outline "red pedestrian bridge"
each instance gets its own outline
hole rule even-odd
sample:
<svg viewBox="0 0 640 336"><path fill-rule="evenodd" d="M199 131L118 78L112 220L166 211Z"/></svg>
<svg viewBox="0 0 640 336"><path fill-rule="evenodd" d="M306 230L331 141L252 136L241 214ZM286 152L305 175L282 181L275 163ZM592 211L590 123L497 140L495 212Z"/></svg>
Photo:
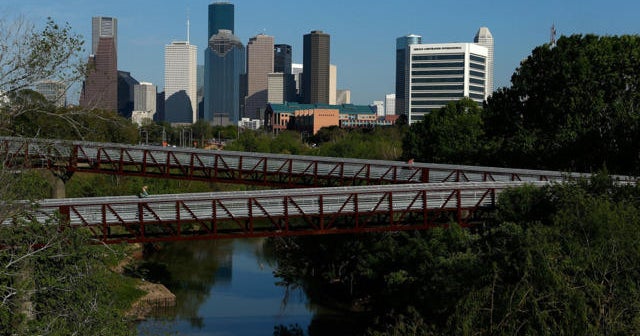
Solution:
<svg viewBox="0 0 640 336"><path fill-rule="evenodd" d="M425 229L454 222L466 226L482 218L483 214L495 207L496 197L503 190L528 184L539 186L552 182L586 176L578 173L486 167L417 163L409 165L403 162L224 151L138 145L0 137L0 155L4 160L4 166L12 169L39 168L50 169L63 179L78 172L249 184L275 187L280 189L258 191L162 195L140 199L134 196L55 199L41 200L32 216L43 223L52 215L60 216L71 227L88 229L95 239L107 243L278 236L337 233L410 230ZM633 182L631 177L617 176L620 181Z"/></svg>

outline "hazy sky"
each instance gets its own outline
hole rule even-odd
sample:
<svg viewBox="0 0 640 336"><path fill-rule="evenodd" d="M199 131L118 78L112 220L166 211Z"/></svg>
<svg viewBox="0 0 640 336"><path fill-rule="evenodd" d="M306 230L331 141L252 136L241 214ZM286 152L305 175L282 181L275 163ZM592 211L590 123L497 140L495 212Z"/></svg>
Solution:
<svg viewBox="0 0 640 336"><path fill-rule="evenodd" d="M235 33L245 45L252 36L262 33L274 36L275 42L293 45L293 63L302 63L302 45L303 35L313 30L321 30L331 35L331 63L338 66L338 89L351 89L352 103L368 104L375 100L383 100L385 94L395 92L395 39L406 34L417 34L423 36L423 43L472 42L479 27L488 26L495 40L495 87L510 86L510 78L522 59L527 57L533 48L549 41L551 25L555 24L558 35L584 34L615 35L640 33L640 1L632 0L597 1L593 0L552 0L448 1L408 0L379 1L375 0L281 0L275 1L238 0L230 2L235 3ZM85 48L89 53L91 42L91 17L96 16L111 16L118 19L118 70L128 71L139 81L153 82L160 92L164 87L164 46L175 40L186 40L188 16L190 20L190 41L198 47L198 63L203 64L207 38L207 11L210 0L159 1L155 0L109 0L105 1L75 0L0 0L0 17L7 20L21 14L34 24L41 24L49 16L59 23L68 22L74 31L85 38Z"/></svg>

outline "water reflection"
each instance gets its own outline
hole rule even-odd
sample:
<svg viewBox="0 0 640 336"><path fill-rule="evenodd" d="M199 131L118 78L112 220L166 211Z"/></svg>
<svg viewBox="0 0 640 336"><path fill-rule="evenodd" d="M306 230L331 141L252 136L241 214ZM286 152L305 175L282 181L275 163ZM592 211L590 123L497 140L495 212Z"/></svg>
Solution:
<svg viewBox="0 0 640 336"><path fill-rule="evenodd" d="M263 251L263 239L237 239L232 240L185 242L178 242L163 245L160 249L145 254L145 261L150 271L147 275L151 281L157 281L166 285L176 296L176 308L168 310L155 312L152 318L138 324L138 333L142 335L170 334L189 335L272 335L277 324L287 326L297 324L305 331L309 325L315 309L307 304L307 299L300 290L289 294L286 305L282 303L287 293L285 288L276 285L278 279L273 276L274 262L266 257Z"/></svg>

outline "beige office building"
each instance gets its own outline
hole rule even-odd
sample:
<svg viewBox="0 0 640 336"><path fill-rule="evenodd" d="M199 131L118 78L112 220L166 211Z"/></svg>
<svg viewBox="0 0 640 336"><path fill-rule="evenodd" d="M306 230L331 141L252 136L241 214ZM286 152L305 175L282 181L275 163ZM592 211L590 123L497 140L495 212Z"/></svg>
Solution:
<svg viewBox="0 0 640 336"><path fill-rule="evenodd" d="M246 47L247 53L247 70L246 74L247 82L247 95L245 99L244 117L252 119L260 119L267 105L268 97L268 82L269 74L274 72L274 37L261 34L250 39Z"/></svg>

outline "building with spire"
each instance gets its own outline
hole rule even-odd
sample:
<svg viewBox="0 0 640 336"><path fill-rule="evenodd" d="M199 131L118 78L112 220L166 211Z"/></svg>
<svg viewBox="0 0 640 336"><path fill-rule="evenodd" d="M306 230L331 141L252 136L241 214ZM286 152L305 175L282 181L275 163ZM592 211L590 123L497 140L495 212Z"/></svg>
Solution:
<svg viewBox="0 0 640 336"><path fill-rule="evenodd" d="M197 122L197 46L193 45L188 41L174 41L170 44L165 46L165 102L164 117L165 121L175 124L191 124Z"/></svg>
<svg viewBox="0 0 640 336"><path fill-rule="evenodd" d="M83 83L79 102L80 106L92 109L94 108L112 111L118 111L118 92L117 47L117 19L110 17L92 17L92 47L87 66L88 70L87 75Z"/></svg>
<svg viewBox="0 0 640 336"><path fill-rule="evenodd" d="M486 47L488 51L487 62L487 80L486 87L489 92L489 95L493 93L494 89L494 42L493 37L488 27L480 27L474 39L474 43Z"/></svg>

